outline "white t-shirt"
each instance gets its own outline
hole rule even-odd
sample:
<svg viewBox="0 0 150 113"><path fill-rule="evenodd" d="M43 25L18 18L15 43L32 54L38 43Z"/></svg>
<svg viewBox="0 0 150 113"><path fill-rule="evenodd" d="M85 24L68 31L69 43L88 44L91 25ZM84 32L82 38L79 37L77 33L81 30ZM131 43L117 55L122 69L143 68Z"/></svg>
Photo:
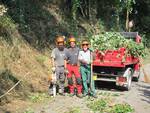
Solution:
<svg viewBox="0 0 150 113"><path fill-rule="evenodd" d="M79 50L79 54L78 58L79 60L83 60L87 62L89 65L91 61L91 55L89 54L91 54L90 50L85 51L81 50L80 52Z"/></svg>

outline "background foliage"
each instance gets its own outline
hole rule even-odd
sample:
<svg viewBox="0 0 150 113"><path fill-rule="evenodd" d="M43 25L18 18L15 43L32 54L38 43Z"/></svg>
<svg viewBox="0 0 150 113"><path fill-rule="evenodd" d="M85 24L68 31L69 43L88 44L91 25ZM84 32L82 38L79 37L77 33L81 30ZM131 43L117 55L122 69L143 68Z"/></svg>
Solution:
<svg viewBox="0 0 150 113"><path fill-rule="evenodd" d="M150 39L148 38L150 34L150 1L148 0L91 0L37 0L2 0L0 4L3 4L7 10L6 14L1 18L10 18L18 27L18 29L23 38L29 42L29 43L35 47L43 48L44 46L48 47L49 43L53 43L53 40L57 34L67 36L71 34L75 35L76 37L80 37L80 35L85 35L89 34L90 29L98 29L100 33L102 31L124 31L128 30L127 27L127 22L133 20L134 25L131 31L137 31L141 34L146 36L144 37L145 45L149 47L150 45ZM6 19L2 26L6 25L10 20ZM89 24L89 26L83 26L84 23ZM2 12L0 8L1 14Z"/></svg>

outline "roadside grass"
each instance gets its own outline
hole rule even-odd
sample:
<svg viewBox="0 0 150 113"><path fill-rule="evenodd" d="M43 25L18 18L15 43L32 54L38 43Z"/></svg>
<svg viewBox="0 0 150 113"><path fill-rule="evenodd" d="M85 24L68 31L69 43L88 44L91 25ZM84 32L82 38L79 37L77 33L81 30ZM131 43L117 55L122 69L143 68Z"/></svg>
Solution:
<svg viewBox="0 0 150 113"><path fill-rule="evenodd" d="M146 64L150 63L150 49L148 49L147 52L147 56L144 58L142 59L144 60L143 63Z"/></svg>
<svg viewBox="0 0 150 113"><path fill-rule="evenodd" d="M106 97L117 97L121 95L120 93L116 93L112 92L114 93L110 92L104 92L106 91L98 93L99 96Z"/></svg>
<svg viewBox="0 0 150 113"><path fill-rule="evenodd" d="M134 110L129 104L123 103L125 104L117 104L112 107L111 112L112 113L130 113L134 112Z"/></svg>
<svg viewBox="0 0 150 113"><path fill-rule="evenodd" d="M66 112L64 113L81 113L81 111L79 107L74 107L72 108L71 108Z"/></svg>
<svg viewBox="0 0 150 113"><path fill-rule="evenodd" d="M5 37L0 37L0 68L4 68L3 67L5 68L9 66L12 62L15 62L19 60L20 59L20 55L19 46L21 46L17 43L19 42L14 39L13 43L11 46L6 40L2 39Z"/></svg>
<svg viewBox="0 0 150 113"><path fill-rule="evenodd" d="M53 98L48 95L49 94L43 93L33 93L29 95L28 98L31 102L35 103L39 102L43 102L47 100Z"/></svg>
<svg viewBox="0 0 150 113"><path fill-rule="evenodd" d="M93 100L95 101L90 101L87 103L87 107L91 109L93 112L97 112L102 113L108 112L108 109L109 107L107 103L108 103L108 100L103 98L104 99Z"/></svg>
<svg viewBox="0 0 150 113"><path fill-rule="evenodd" d="M114 103L112 99L113 98L102 98L92 101L91 100L86 103L88 104L86 104L89 109L90 109L95 113L133 113L134 111L134 109L128 104L127 103L115 104Z"/></svg>
<svg viewBox="0 0 150 113"><path fill-rule="evenodd" d="M35 57L37 62L41 63L39 64L44 64L44 63L47 59L47 57L43 55L39 55Z"/></svg>

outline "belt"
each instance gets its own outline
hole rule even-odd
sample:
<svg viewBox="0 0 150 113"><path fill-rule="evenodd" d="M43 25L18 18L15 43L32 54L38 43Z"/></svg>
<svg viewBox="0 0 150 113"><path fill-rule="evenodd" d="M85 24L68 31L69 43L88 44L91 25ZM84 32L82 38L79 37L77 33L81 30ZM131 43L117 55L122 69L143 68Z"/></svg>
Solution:
<svg viewBox="0 0 150 113"><path fill-rule="evenodd" d="M77 66L77 64L69 64L72 66Z"/></svg>
<svg viewBox="0 0 150 113"><path fill-rule="evenodd" d="M90 68L92 66L89 64L82 64L80 65L86 68Z"/></svg>
<svg viewBox="0 0 150 113"><path fill-rule="evenodd" d="M64 65L59 65L61 66L55 66L58 67L64 67Z"/></svg>

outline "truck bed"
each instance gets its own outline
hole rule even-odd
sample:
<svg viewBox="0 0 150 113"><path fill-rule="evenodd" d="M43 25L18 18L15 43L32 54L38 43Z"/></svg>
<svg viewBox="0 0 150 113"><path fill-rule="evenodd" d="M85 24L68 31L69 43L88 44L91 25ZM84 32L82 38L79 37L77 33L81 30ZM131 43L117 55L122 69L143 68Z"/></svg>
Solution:
<svg viewBox="0 0 150 113"><path fill-rule="evenodd" d="M139 59L137 57L131 56L132 55L126 53L126 49L125 48L121 48L117 50L108 50L104 52L104 55L103 55L98 51L94 52L96 53L96 57L94 61L93 62L93 66L99 66L114 67L126 67L127 65L131 65L135 64L139 62Z"/></svg>

